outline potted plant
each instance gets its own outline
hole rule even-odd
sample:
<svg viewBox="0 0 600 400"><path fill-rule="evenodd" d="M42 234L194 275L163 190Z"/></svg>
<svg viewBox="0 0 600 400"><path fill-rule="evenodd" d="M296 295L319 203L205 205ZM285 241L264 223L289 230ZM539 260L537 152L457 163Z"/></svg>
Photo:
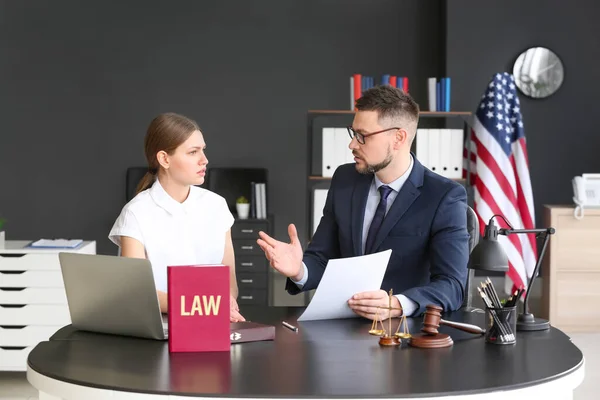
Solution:
<svg viewBox="0 0 600 400"><path fill-rule="evenodd" d="M243 196L241 196L237 198L236 203L236 208L239 220L240 219L247 219L249 215L250 205L248 199Z"/></svg>
<svg viewBox="0 0 600 400"><path fill-rule="evenodd" d="M3 229L3 227L6 221L5 219L0 217L0 247L4 247L5 241L5 233Z"/></svg>

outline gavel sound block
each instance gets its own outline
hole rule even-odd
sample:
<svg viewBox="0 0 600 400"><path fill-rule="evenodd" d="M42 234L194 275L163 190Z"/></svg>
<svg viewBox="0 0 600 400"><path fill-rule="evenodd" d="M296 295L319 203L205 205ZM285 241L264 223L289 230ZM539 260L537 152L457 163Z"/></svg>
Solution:
<svg viewBox="0 0 600 400"><path fill-rule="evenodd" d="M410 346L422 348L440 348L452 346L453 342L450 336L446 334L438 333L438 329L440 325L444 325L448 326L471 333L478 334L484 334L485 330L475 325L466 324L443 320L441 317L442 308L434 305L428 305L424 314L423 326L421 330L422 335L413 335L409 342Z"/></svg>

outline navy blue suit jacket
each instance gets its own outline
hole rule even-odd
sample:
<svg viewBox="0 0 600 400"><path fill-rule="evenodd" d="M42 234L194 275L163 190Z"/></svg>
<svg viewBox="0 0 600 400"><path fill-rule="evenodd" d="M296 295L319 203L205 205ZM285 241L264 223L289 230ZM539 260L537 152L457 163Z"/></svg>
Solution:
<svg viewBox="0 0 600 400"><path fill-rule="evenodd" d="M374 252L392 249L392 254L381 287L385 292L392 288L394 294L403 294L418 304L418 308L413 315L421 315L428 304L440 305L447 312L461 307L465 289L469 252L467 224L467 212L466 191L462 185L434 173L424 167L414 157L414 164L410 175L398 194L384 220L375 240ZM301 290L288 278L285 289L291 294L316 288L321 279L328 260L362 255L362 230L366 203L373 175L363 175L357 172L353 163L339 167L333 176L320 223L304 255L303 260L309 272L307 281Z"/></svg>

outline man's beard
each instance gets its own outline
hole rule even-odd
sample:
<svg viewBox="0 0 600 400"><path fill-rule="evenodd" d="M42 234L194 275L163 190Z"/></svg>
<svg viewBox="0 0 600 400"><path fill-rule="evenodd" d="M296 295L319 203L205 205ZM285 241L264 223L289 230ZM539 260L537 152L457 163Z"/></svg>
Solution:
<svg viewBox="0 0 600 400"><path fill-rule="evenodd" d="M387 167L391 163L393 159L392 154L388 146L387 154L385 158L382 162L375 164L368 164L364 167L358 167L357 163L357 171L362 174L373 174Z"/></svg>

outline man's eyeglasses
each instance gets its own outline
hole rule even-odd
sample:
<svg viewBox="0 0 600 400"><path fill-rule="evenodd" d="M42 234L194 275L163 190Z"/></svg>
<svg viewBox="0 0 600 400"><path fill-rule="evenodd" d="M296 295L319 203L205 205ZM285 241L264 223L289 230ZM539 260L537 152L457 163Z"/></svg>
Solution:
<svg viewBox="0 0 600 400"><path fill-rule="evenodd" d="M373 136L374 135L392 130L400 129L402 129L397 127L389 128L379 131L368 133L361 133L357 132L351 127L347 127L348 132L350 137L352 139L356 138L358 143L363 144L365 144L365 138L369 136Z"/></svg>

